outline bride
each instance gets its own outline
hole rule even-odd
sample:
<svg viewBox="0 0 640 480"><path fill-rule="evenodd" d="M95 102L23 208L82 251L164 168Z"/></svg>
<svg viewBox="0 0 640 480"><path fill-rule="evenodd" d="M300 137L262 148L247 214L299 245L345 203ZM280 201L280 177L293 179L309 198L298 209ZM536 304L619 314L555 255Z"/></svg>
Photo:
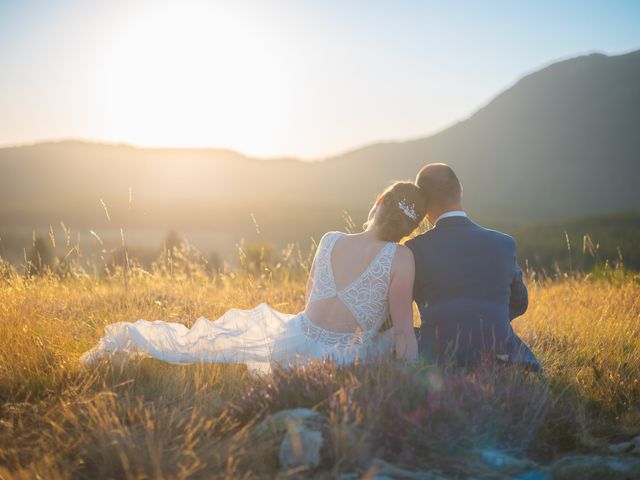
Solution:
<svg viewBox="0 0 640 480"><path fill-rule="evenodd" d="M133 323L124 322L108 325L97 346L84 354L81 361L88 365L109 354L120 353L143 355L170 362L244 363L253 368L268 370L271 364L290 366L323 359L342 364L362 361L395 352L397 358L411 361L418 358L418 349L413 327L412 294L415 270L413 255L408 248L397 243L415 230L425 215L420 188L409 182L396 182L379 196L361 233L328 232L323 236L318 246L307 284L305 309L296 315L277 312L264 303L251 310L232 309L213 322L201 316L190 329L179 323L139 320ZM393 328L381 333L380 328L390 314Z"/></svg>

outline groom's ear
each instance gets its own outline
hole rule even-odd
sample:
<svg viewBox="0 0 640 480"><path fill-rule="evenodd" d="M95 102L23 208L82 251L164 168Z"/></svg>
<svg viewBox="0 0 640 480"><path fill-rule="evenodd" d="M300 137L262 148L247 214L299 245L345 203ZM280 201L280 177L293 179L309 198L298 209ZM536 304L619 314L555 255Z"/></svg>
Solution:
<svg viewBox="0 0 640 480"><path fill-rule="evenodd" d="M381 195L376 202L375 206L378 207L380 207L382 204L384 200L384 195Z"/></svg>

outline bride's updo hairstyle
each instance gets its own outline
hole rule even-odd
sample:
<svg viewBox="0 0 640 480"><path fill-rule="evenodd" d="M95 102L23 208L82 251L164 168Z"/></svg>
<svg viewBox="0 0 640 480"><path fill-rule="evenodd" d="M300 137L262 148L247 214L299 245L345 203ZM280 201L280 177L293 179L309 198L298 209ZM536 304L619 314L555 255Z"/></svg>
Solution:
<svg viewBox="0 0 640 480"><path fill-rule="evenodd" d="M424 203L424 195L418 186L411 182L405 181L400 181L392 184L379 196L377 201L378 209L374 220L381 241L398 242L411 233L417 228L426 215L426 209Z"/></svg>

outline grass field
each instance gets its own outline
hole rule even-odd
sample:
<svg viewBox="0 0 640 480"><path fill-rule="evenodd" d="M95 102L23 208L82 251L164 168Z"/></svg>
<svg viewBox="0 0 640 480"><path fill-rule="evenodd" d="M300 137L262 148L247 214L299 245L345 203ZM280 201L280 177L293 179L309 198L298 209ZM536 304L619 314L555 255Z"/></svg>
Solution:
<svg viewBox="0 0 640 480"><path fill-rule="evenodd" d="M613 271L597 277L580 275L543 280L529 275L530 309L513 324L541 360L547 375L541 376L506 368L447 373L428 365L404 366L389 362L338 369L324 364L293 371L276 371L265 377L251 375L242 366L198 365L184 366L163 364L149 359L127 363L104 363L93 369L81 369L77 361L82 353L94 345L108 323L146 318L190 323L201 315L214 319L231 307L250 308L264 301L283 311L295 312L303 309L304 268L282 267L260 275L248 273L210 275L186 261L176 268L157 265L150 273L131 268L96 277L73 272L62 278L53 275L28 278L5 265L0 272L0 478L264 478L312 475L319 478L335 478L347 473L372 478L371 459L379 459L411 471L438 471L446 478L513 478L508 466L496 468L480 458L477 452L492 448L535 463L543 473L557 458L579 454L610 456L608 445L640 435L640 283L638 277ZM282 471L277 462L282 433L255 427L277 411L297 407L311 408L325 415L320 466L310 471ZM603 478L593 468L583 478ZM573 478L571 473L555 473L554 478Z"/></svg>

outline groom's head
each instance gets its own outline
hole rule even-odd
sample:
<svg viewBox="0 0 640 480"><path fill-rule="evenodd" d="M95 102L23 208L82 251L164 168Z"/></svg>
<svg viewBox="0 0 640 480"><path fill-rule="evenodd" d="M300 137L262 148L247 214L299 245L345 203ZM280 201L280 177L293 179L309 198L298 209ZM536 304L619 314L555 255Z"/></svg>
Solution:
<svg viewBox="0 0 640 480"><path fill-rule="evenodd" d="M422 192L425 200L428 220L432 223L443 213L449 211L462 209L462 186L458 178L452 168L443 163L433 163L425 166L421 169L416 178L416 183Z"/></svg>

